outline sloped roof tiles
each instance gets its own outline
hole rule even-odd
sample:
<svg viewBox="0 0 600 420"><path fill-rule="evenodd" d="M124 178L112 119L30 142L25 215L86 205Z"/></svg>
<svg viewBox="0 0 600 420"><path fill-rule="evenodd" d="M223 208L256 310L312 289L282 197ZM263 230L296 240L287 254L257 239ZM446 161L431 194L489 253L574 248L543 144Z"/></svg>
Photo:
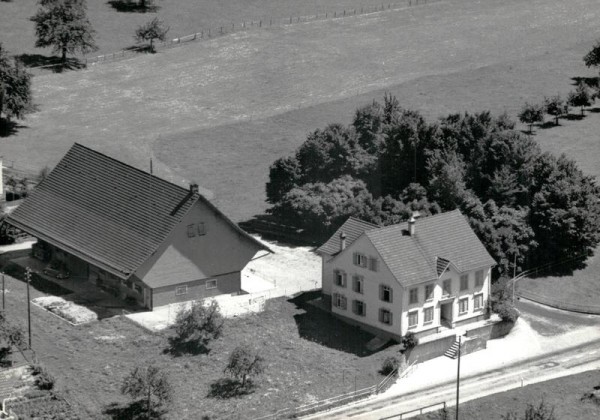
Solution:
<svg viewBox="0 0 600 420"><path fill-rule="evenodd" d="M356 218L350 217L344 223L329 239L329 240L316 250L317 253L333 256L339 253L341 248L341 240L340 235L343 231L346 237L346 247L353 243L356 239L366 231L372 229L379 227L376 225Z"/></svg>

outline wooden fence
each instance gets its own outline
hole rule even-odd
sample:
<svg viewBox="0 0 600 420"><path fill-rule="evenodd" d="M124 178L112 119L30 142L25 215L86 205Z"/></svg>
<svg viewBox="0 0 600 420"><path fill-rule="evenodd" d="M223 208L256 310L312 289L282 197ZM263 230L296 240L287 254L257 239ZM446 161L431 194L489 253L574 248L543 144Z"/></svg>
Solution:
<svg viewBox="0 0 600 420"><path fill-rule="evenodd" d="M409 411L380 419L381 420L400 420L415 416L416 415L420 415L427 412L433 411L437 408L439 410L448 408L446 402L441 402L430 405L422 407Z"/></svg>
<svg viewBox="0 0 600 420"><path fill-rule="evenodd" d="M210 39L232 33L254 29L310 22L315 21L342 18L379 12L387 10L395 10L439 2L444 0L407 0L397 3L382 3L381 5L364 7L332 12L320 13L312 15L284 18L267 18L255 20L243 21L240 23L233 23L211 28L203 29L198 32L161 42L155 42L153 46L157 49L163 49L181 45L190 42ZM83 59L84 65L113 61L130 57L144 50L148 47L144 46L138 46L128 49L102 55Z"/></svg>

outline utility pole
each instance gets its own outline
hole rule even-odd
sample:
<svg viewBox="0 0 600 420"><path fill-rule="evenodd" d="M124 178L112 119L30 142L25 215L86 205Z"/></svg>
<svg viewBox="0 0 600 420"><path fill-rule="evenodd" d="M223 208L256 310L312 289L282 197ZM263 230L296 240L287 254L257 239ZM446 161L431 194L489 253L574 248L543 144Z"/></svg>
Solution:
<svg viewBox="0 0 600 420"><path fill-rule="evenodd" d="M513 270L512 289L512 303L514 306L515 300L515 293L516 273L516 261L517 255L515 252L514 257Z"/></svg>
<svg viewBox="0 0 600 420"><path fill-rule="evenodd" d="M30 302L30 288L31 272L30 267L26 268L26 274L25 274L27 282L27 302L28 324L28 339L29 349L31 349L31 323Z"/></svg>
<svg viewBox="0 0 600 420"><path fill-rule="evenodd" d="M2 273L2 310L5 315L5 276L3 272Z"/></svg>
<svg viewBox="0 0 600 420"><path fill-rule="evenodd" d="M455 420L459 420L459 394L460 374L460 370L461 348L461 336L459 336L458 357L457 374L457 378L456 399L456 403Z"/></svg>

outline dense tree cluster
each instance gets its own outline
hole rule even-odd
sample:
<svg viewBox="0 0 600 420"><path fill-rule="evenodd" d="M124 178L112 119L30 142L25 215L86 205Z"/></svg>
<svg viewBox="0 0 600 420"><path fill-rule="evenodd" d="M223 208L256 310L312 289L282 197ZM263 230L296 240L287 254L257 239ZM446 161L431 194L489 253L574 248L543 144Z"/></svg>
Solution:
<svg viewBox="0 0 600 420"><path fill-rule="evenodd" d="M348 126L333 124L311 133L294 155L281 158L272 163L266 196L273 205L270 211L282 220L315 233L329 235L350 215L383 225L396 223L407 218L413 209L426 215L459 208L468 219L470 224L499 264L497 274L512 273L515 259L519 270L527 266L589 254L600 240L600 191L593 178L585 175L565 156L556 157L542 152L535 141L515 130L515 124L505 114L495 118L489 112L450 115L435 122L428 122L417 112L401 108L393 96L385 96L383 104L375 102L356 111L353 122ZM562 104L559 98L553 98L551 109L556 116Z"/></svg>

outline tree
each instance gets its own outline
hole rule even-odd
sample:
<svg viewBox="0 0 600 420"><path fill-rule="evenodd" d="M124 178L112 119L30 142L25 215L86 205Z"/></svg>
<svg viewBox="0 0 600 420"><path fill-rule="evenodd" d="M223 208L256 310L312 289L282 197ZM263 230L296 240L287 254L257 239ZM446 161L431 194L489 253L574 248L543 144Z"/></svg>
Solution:
<svg viewBox="0 0 600 420"><path fill-rule="evenodd" d="M223 320L218 303L212 300L207 306L204 301L200 300L193 303L190 309L182 308L178 313L175 322L175 336L171 340L173 346L177 349L182 349L191 352L207 352L210 341L221 337L223 326Z"/></svg>
<svg viewBox="0 0 600 420"><path fill-rule="evenodd" d="M223 372L228 373L237 380L241 380L241 387L244 388L250 384L248 377L255 376L262 374L264 371L264 359L256 352L251 352L246 346L239 346L234 349L229 358L229 362Z"/></svg>
<svg viewBox="0 0 600 420"><path fill-rule="evenodd" d="M543 107L539 105L526 103L521 110L518 116L521 122L529 125L529 132L532 133L533 128L533 124L539 122L543 122L543 118L544 112Z"/></svg>
<svg viewBox="0 0 600 420"><path fill-rule="evenodd" d="M546 97L544 100L544 105L546 113L553 116L555 119L555 125L559 126L559 118L565 113L565 109L564 102L560 96L558 95L551 97Z"/></svg>
<svg viewBox="0 0 600 420"><path fill-rule="evenodd" d="M158 19L159 18L155 18L143 25L137 28L134 38L139 42L150 41L150 51L155 52L153 43L155 39L162 41L166 40L166 35L170 28L164 26L164 22Z"/></svg>
<svg viewBox="0 0 600 420"><path fill-rule="evenodd" d="M36 39L35 47L52 47L54 52L60 53L64 65L67 60L67 53L72 54L78 51L84 54L98 49L93 38L94 31L87 17L86 5L85 0L40 0L41 7L31 19L35 23Z"/></svg>
<svg viewBox="0 0 600 420"><path fill-rule="evenodd" d="M584 107L591 105L591 96L589 90L584 83L580 83L577 87L576 90L569 93L567 101L570 106L577 107L581 107L581 115L584 116Z"/></svg>
<svg viewBox="0 0 600 420"><path fill-rule="evenodd" d="M157 412L168 404L172 402L173 396L172 388L166 374L157 367L153 365L146 366L148 367L136 366L124 379L121 388L121 393L129 396L134 400L139 401L145 409L146 414L148 418L153 417Z"/></svg>
<svg viewBox="0 0 600 420"><path fill-rule="evenodd" d="M600 66L600 40L598 40L591 50L583 57L584 64L588 67L596 67Z"/></svg>
<svg viewBox="0 0 600 420"><path fill-rule="evenodd" d="M292 156L278 159L271 165L269 172L269 180L266 185L266 189L267 201L272 204L276 204L282 200L285 194L295 187L299 187L301 182L301 169L296 158Z"/></svg>
<svg viewBox="0 0 600 420"><path fill-rule="evenodd" d="M31 75L23 69L22 64L16 60L11 60L7 52L0 42L0 119L3 115L9 120L13 117L22 119L26 113L30 111L32 98L31 89Z"/></svg>

